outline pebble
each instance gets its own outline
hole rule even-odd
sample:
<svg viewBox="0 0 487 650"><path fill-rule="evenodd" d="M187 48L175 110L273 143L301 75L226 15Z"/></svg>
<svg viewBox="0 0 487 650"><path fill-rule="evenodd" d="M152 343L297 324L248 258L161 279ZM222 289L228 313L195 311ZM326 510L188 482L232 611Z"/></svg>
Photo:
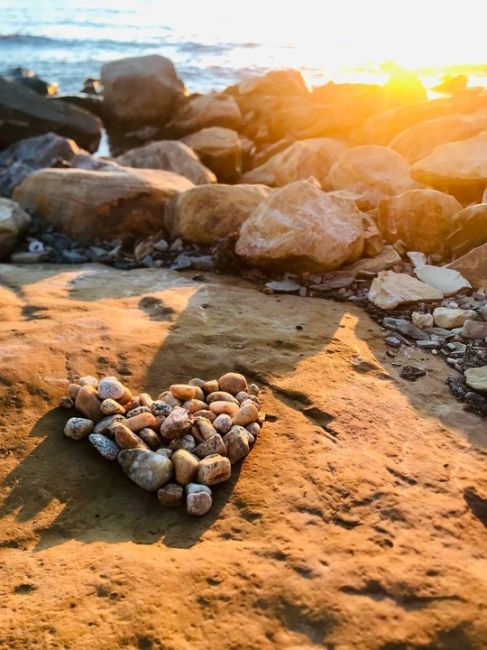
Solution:
<svg viewBox="0 0 487 650"><path fill-rule="evenodd" d="M192 420L188 412L184 409L180 407L175 407L168 417L165 419L160 428L160 434L164 437L172 440L181 436L191 428Z"/></svg>
<svg viewBox="0 0 487 650"><path fill-rule="evenodd" d="M400 374L401 377L409 381L414 382L419 378L426 375L426 370L413 366L404 366L401 371Z"/></svg>
<svg viewBox="0 0 487 650"><path fill-rule="evenodd" d="M102 413L100 407L100 401L98 398L96 387L87 384L82 386L81 387L76 396L75 403L75 408L83 414L87 418L97 423L102 417Z"/></svg>
<svg viewBox="0 0 487 650"><path fill-rule="evenodd" d="M480 393L487 394L487 366L478 367L470 368L465 371L465 376L466 384L471 388L480 392Z"/></svg>
<svg viewBox="0 0 487 650"><path fill-rule="evenodd" d="M156 417L162 416L167 417L171 413L172 407L164 401L160 400L152 401L151 410L152 414Z"/></svg>
<svg viewBox="0 0 487 650"><path fill-rule="evenodd" d="M219 390L219 385L217 380L212 380L205 382L202 388L205 394L210 394Z"/></svg>
<svg viewBox="0 0 487 650"><path fill-rule="evenodd" d="M81 386L88 385L92 386L96 388L98 387L98 379L92 376L88 375L78 378L80 379L76 382Z"/></svg>
<svg viewBox="0 0 487 650"><path fill-rule="evenodd" d="M154 451L160 448L162 443L161 439L154 430L146 427L142 429L137 432L138 437L152 450Z"/></svg>
<svg viewBox="0 0 487 650"><path fill-rule="evenodd" d="M251 395L243 390L236 395L237 402L238 401L240 404L246 400L251 398Z"/></svg>
<svg viewBox="0 0 487 650"><path fill-rule="evenodd" d="M202 390L206 382L203 379L199 378L192 378L188 383L188 385L192 385L193 386L198 387Z"/></svg>
<svg viewBox="0 0 487 650"><path fill-rule="evenodd" d="M225 374L219 378L218 383L220 390L227 392L234 395L242 391L247 391L248 387L246 379L242 374L230 372Z"/></svg>
<svg viewBox="0 0 487 650"><path fill-rule="evenodd" d="M244 402L238 412L233 416L232 421L233 425L238 425L245 426L254 422L258 419L258 409L254 403L250 402Z"/></svg>
<svg viewBox="0 0 487 650"><path fill-rule="evenodd" d="M223 482L229 479L231 475L231 465L228 458L218 454L214 454L206 457L199 462L199 466L197 474L197 479L200 484L211 486Z"/></svg>
<svg viewBox="0 0 487 650"><path fill-rule="evenodd" d="M261 429L261 426L256 422L250 424L245 427L248 432L253 436L257 438L260 433Z"/></svg>
<svg viewBox="0 0 487 650"><path fill-rule="evenodd" d="M231 464L234 464L240 460L248 454L250 449L249 442L249 435L246 429L241 426L235 426L224 436L223 441L227 450L227 454Z"/></svg>
<svg viewBox="0 0 487 650"><path fill-rule="evenodd" d="M74 401L71 397L67 396L63 396L60 400L59 405L62 408L66 409L70 409L74 408Z"/></svg>
<svg viewBox="0 0 487 650"><path fill-rule="evenodd" d="M417 312L413 312L411 316L412 322L415 326L421 329L433 326L434 321L433 319L433 315L428 313Z"/></svg>
<svg viewBox="0 0 487 650"><path fill-rule="evenodd" d="M199 411L206 409L207 405L205 402L197 399L192 399L183 403L182 407L192 414Z"/></svg>
<svg viewBox="0 0 487 650"><path fill-rule="evenodd" d="M239 410L239 404L235 404L230 402L222 401L215 401L209 405L211 411L218 415L223 414L227 414L231 416L235 415Z"/></svg>
<svg viewBox="0 0 487 650"><path fill-rule="evenodd" d="M481 321L469 320L465 320L461 333L462 338L475 339L487 339L487 322Z"/></svg>
<svg viewBox="0 0 487 650"><path fill-rule="evenodd" d="M239 405L240 401L235 397L227 392L221 391L217 391L208 395L206 399L207 403L210 404L217 401L221 401L228 402Z"/></svg>
<svg viewBox="0 0 487 650"><path fill-rule="evenodd" d="M79 390L80 390L81 386L80 384L76 383L70 383L68 386L68 394L69 394L71 398L75 399Z"/></svg>
<svg viewBox="0 0 487 650"><path fill-rule="evenodd" d="M170 481L173 475L174 469L172 461L166 457L148 450L136 449L122 449L118 456L118 460L125 474L142 489L149 491L155 491Z"/></svg>
<svg viewBox="0 0 487 650"><path fill-rule="evenodd" d="M184 486L193 481L198 471L199 465L199 459L188 451L184 449L178 449L172 456L172 460L175 470L175 476L176 480L179 484Z"/></svg>
<svg viewBox="0 0 487 650"><path fill-rule="evenodd" d="M184 501L184 488L180 485L173 483L168 483L157 491L157 496L160 503L165 506L170 507L179 507L183 505Z"/></svg>
<svg viewBox="0 0 487 650"><path fill-rule="evenodd" d="M183 402L193 399L195 396L195 387L191 385L176 384L170 386L170 391L173 396L177 399Z"/></svg>
<svg viewBox="0 0 487 650"><path fill-rule="evenodd" d="M174 452L179 449L183 449L188 451L192 451L196 447L196 443L192 434L186 434L179 438L176 439L171 442L170 447Z"/></svg>
<svg viewBox="0 0 487 650"><path fill-rule="evenodd" d="M476 319L476 312L472 310L466 310L454 308L441 307L437 307L433 312L434 321L437 326L448 330L463 326L467 319Z"/></svg>
<svg viewBox="0 0 487 650"><path fill-rule="evenodd" d="M195 447L194 452L199 458L203 458L210 455L214 454L227 455L227 451L221 435L216 433Z"/></svg>
<svg viewBox="0 0 487 650"><path fill-rule="evenodd" d="M186 488L186 503L187 513L192 516L202 516L209 512L212 506L212 496L211 491L207 486L190 483Z"/></svg>
<svg viewBox="0 0 487 650"><path fill-rule="evenodd" d="M93 432L99 434L97 433L106 434L111 434L110 427L114 424L118 422L125 422L124 416L117 414L118 415L108 416L101 419L95 426Z"/></svg>
<svg viewBox="0 0 487 650"><path fill-rule="evenodd" d="M143 406L138 406L126 412L126 418L131 418L141 414L142 413L152 413L151 409L149 407Z"/></svg>
<svg viewBox="0 0 487 650"><path fill-rule="evenodd" d="M248 391L250 395L258 396L260 394L261 390L255 383L253 383L249 385Z"/></svg>
<svg viewBox="0 0 487 650"><path fill-rule="evenodd" d="M119 400L125 394L125 389L122 383L113 377L104 377L100 382L98 388L98 397L102 400L108 399Z"/></svg>
<svg viewBox="0 0 487 650"><path fill-rule="evenodd" d="M142 406L151 407L153 403L152 397L147 393L141 393L138 397L139 402L141 407Z"/></svg>
<svg viewBox="0 0 487 650"><path fill-rule="evenodd" d="M121 423L117 423L111 427L116 443L123 449L132 449L141 448L148 449L148 446L132 431L128 427Z"/></svg>
<svg viewBox="0 0 487 650"><path fill-rule="evenodd" d="M68 420L64 428L64 434L68 437L74 440L80 440L87 437L92 431L94 426L94 422L92 420L78 417L73 417Z"/></svg>
<svg viewBox="0 0 487 650"><path fill-rule="evenodd" d="M151 428L156 426L156 420L151 412L144 412L129 418L125 421L125 425L131 430L135 432L147 427Z"/></svg>
<svg viewBox="0 0 487 650"><path fill-rule="evenodd" d="M165 447L161 447L155 452L158 454L164 456L168 458L172 458L173 452L174 451L169 448Z"/></svg>
<svg viewBox="0 0 487 650"><path fill-rule="evenodd" d="M124 406L123 406L113 399L109 398L103 401L100 406L101 411L103 415L107 416L119 414L125 414L125 410Z"/></svg>
<svg viewBox="0 0 487 650"><path fill-rule="evenodd" d="M117 443L105 436L101 434L91 433L88 437L90 442L100 454L104 458L108 460L115 460L118 456L119 451L120 453L120 448Z"/></svg>
<svg viewBox="0 0 487 650"><path fill-rule="evenodd" d="M213 425L214 429L218 432L223 435L227 433L232 427L232 418L227 414L221 414L214 420Z"/></svg>
<svg viewBox="0 0 487 650"><path fill-rule="evenodd" d="M166 392L161 393L158 398L158 400L161 400L167 404L172 408L179 406L182 404L180 400L173 396L170 392L166 391Z"/></svg>
<svg viewBox="0 0 487 650"><path fill-rule="evenodd" d="M216 434L217 432L212 423L204 418L199 418L195 420L193 427L195 430L195 434L200 442L206 440Z"/></svg>
<svg viewBox="0 0 487 650"><path fill-rule="evenodd" d="M196 418L203 418L211 422L212 422L216 419L217 415L211 411L204 409L206 410L197 411L192 415Z"/></svg>

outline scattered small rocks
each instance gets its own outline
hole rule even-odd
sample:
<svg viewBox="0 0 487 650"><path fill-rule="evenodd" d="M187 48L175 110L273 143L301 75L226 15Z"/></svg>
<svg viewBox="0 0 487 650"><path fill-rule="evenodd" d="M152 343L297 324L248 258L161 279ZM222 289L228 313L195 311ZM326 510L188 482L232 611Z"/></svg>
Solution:
<svg viewBox="0 0 487 650"><path fill-rule="evenodd" d="M72 417L65 423L64 434L75 441L87 438L102 457L111 461L117 460L125 474L143 490L157 492L158 502L167 507L186 506L187 514L201 517L212 508L212 487L231 478L232 466L243 459L254 445L261 431L265 416L260 410L259 389L255 384L248 385L246 378L238 373L228 372L216 380L205 381L194 377L186 384L173 384L154 401L146 392L135 396L117 377L104 377L100 380L91 376L82 376L68 385L69 396L62 398L61 403L66 408L75 407L85 417Z"/></svg>
<svg viewBox="0 0 487 650"><path fill-rule="evenodd" d="M402 368L400 374L401 378L405 379L409 381L414 382L421 377L427 374L425 369L414 366L407 365Z"/></svg>

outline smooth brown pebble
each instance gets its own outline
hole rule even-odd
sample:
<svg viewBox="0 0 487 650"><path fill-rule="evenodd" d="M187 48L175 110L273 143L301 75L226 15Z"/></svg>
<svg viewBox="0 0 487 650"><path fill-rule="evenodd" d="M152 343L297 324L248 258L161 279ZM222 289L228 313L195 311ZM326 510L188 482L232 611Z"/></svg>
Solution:
<svg viewBox="0 0 487 650"><path fill-rule="evenodd" d="M199 418L195 420L194 427L196 427L199 437L203 440L205 440L212 436L217 432L210 421L205 418Z"/></svg>
<svg viewBox="0 0 487 650"><path fill-rule="evenodd" d="M173 408L181 406L182 402L171 394L170 392L166 391L165 391L158 396L158 400L162 401L167 404Z"/></svg>
<svg viewBox="0 0 487 650"><path fill-rule="evenodd" d="M156 420L152 413L148 412L144 412L137 415L126 420L125 425L130 429L135 432L143 428L149 427L150 428L156 425Z"/></svg>
<svg viewBox="0 0 487 650"><path fill-rule="evenodd" d="M254 404L250 402L246 402L241 406L239 410L232 418L232 423L235 425L245 426L254 422L258 419L258 415L259 413L257 408Z"/></svg>
<svg viewBox="0 0 487 650"><path fill-rule="evenodd" d="M215 380L206 381L202 388L205 394L210 394L219 390L219 387L218 382L215 378Z"/></svg>
<svg viewBox="0 0 487 650"><path fill-rule="evenodd" d="M149 428L143 428L136 433L141 439L150 449L154 451L160 448L162 444L162 442L160 438L154 430Z"/></svg>
<svg viewBox="0 0 487 650"><path fill-rule="evenodd" d="M188 451L183 449L179 449L173 453L171 459L175 468L175 476L176 480L179 484L184 486L193 481L198 471L199 465L199 459Z"/></svg>
<svg viewBox="0 0 487 650"><path fill-rule="evenodd" d="M240 404L245 401L245 400L250 398L250 396L247 392L243 391L240 391L236 396L236 398Z"/></svg>
<svg viewBox="0 0 487 650"><path fill-rule="evenodd" d="M240 402L234 396L227 392L223 391L217 391L212 393L207 396L207 403L210 404L216 401L224 401L233 403L238 405Z"/></svg>
<svg viewBox="0 0 487 650"><path fill-rule="evenodd" d="M233 416L237 413L239 409L239 405L229 402L221 401L217 401L210 404L210 410L219 415L223 413Z"/></svg>
<svg viewBox="0 0 487 650"><path fill-rule="evenodd" d="M183 402L193 399L195 394L195 387L190 385L182 384L176 384L170 386L170 393L177 399Z"/></svg>
<svg viewBox="0 0 487 650"><path fill-rule="evenodd" d="M108 416L118 414L125 414L125 407L120 404L113 399L109 398L103 401L100 406L101 411L103 415Z"/></svg>
<svg viewBox="0 0 487 650"><path fill-rule="evenodd" d="M119 422L125 422L125 418L122 414L117 414L112 416L107 416L103 418L96 424L94 428L93 433L99 434L103 434L108 435L113 437L113 433L111 430L112 425Z"/></svg>
<svg viewBox="0 0 487 650"><path fill-rule="evenodd" d="M64 428L64 434L68 437L74 440L80 440L87 437L92 431L94 426L94 422L92 420L83 418L73 417L68 420Z"/></svg>
<svg viewBox="0 0 487 650"><path fill-rule="evenodd" d="M184 501L184 488L180 485L173 483L168 483L157 491L157 496L159 501L163 506L170 507L179 507L183 505Z"/></svg>
<svg viewBox="0 0 487 650"><path fill-rule="evenodd" d="M231 475L231 465L229 459L221 455L215 454L206 457L200 461L197 476L198 483L209 486L223 482L229 479Z"/></svg>
<svg viewBox="0 0 487 650"><path fill-rule="evenodd" d="M261 427L260 426L257 422L253 422L245 427L248 432L254 437L258 437L261 431Z"/></svg>
<svg viewBox="0 0 487 650"><path fill-rule="evenodd" d="M193 378L187 383L190 385L201 388L202 389L205 384L205 380L203 380L199 378Z"/></svg>
<svg viewBox="0 0 487 650"><path fill-rule="evenodd" d="M200 418L200 417L208 420L212 422L216 419L217 415L213 412L205 409L206 410L201 410L196 412L193 414L194 418Z"/></svg>
<svg viewBox="0 0 487 650"><path fill-rule="evenodd" d="M66 409L70 409L74 408L74 399L68 396L64 396L60 399L59 406L62 408Z"/></svg>
<svg viewBox="0 0 487 650"><path fill-rule="evenodd" d="M218 381L219 389L234 395L242 391L246 392L248 387L246 378L241 374L237 373L229 372L220 377Z"/></svg>
<svg viewBox="0 0 487 650"><path fill-rule="evenodd" d="M148 447L136 434L123 424L120 423L112 426L113 431L115 440L119 446L123 449L128 449L139 448L148 449Z"/></svg>
<svg viewBox="0 0 487 650"><path fill-rule="evenodd" d="M223 441L227 450L227 455L232 465L237 462L249 453L250 447L250 441L248 432L242 426L235 426L223 437Z"/></svg>
<svg viewBox="0 0 487 650"><path fill-rule="evenodd" d="M147 393L143 393L138 396L138 398L140 406L145 406L150 408L153 404L153 400L151 396Z"/></svg>
<svg viewBox="0 0 487 650"><path fill-rule="evenodd" d="M182 407L186 409L189 413L194 413L198 411L206 409L207 405L205 402L196 399L192 399L183 403Z"/></svg>
<svg viewBox="0 0 487 650"><path fill-rule="evenodd" d="M230 415L226 414L221 414L214 420L213 425L217 432L223 435L227 433L231 429L233 424Z"/></svg>
<svg viewBox="0 0 487 650"><path fill-rule="evenodd" d="M97 422L101 419L103 415L100 408L101 403L98 397L96 388L90 385L85 385L80 388L77 394L75 401L75 408L81 412L85 417L96 422Z"/></svg>

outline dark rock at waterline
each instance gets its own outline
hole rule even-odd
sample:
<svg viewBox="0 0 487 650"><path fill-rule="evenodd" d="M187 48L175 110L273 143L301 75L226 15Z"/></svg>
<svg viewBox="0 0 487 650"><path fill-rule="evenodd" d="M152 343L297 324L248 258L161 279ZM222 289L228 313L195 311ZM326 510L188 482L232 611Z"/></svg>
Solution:
<svg viewBox="0 0 487 650"><path fill-rule="evenodd" d="M7 80L16 82L40 95L45 96L55 95L58 91L58 87L56 83L48 82L42 79L30 69L21 67L17 67L8 70L3 76Z"/></svg>
<svg viewBox="0 0 487 650"><path fill-rule="evenodd" d="M58 134L72 139L80 146L93 153L98 147L101 136L101 123L99 119L90 113L78 107L64 102L42 97L33 91L15 82L0 78L0 149L7 147L17 141L51 131Z"/></svg>
<svg viewBox="0 0 487 650"><path fill-rule="evenodd" d="M63 95L52 98L51 101L61 101L78 107L95 115L103 121L107 118L105 117L106 113L102 97L99 95L88 93L84 93L80 92L69 95Z"/></svg>
<svg viewBox="0 0 487 650"><path fill-rule="evenodd" d="M41 168L58 166L62 161L71 161L73 157L80 153L80 149L74 141L51 132L41 135L21 140L0 152L0 196L10 196L15 187L21 183L28 175Z"/></svg>

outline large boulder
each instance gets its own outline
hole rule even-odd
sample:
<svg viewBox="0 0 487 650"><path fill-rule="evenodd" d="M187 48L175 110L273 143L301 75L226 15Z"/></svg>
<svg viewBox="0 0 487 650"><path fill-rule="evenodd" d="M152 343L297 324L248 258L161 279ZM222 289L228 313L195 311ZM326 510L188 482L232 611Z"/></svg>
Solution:
<svg viewBox="0 0 487 650"><path fill-rule="evenodd" d="M0 198L0 261L8 256L21 236L25 233L30 224L31 220L30 216L15 202L4 198Z"/></svg>
<svg viewBox="0 0 487 650"><path fill-rule="evenodd" d="M332 166L340 157L346 149L345 145L337 140L325 138L318 138L296 142L283 151L278 153L262 165L244 174L242 180L248 183L260 183L276 187L285 185L298 180L304 180L311 176L315 177L321 185L324 182Z"/></svg>
<svg viewBox="0 0 487 650"><path fill-rule="evenodd" d="M51 131L65 137L73 139L81 147L92 152L98 148L101 136L101 123L99 119L90 113L73 105L43 97L35 92L16 83L8 81L0 77L0 149L6 147L20 140Z"/></svg>
<svg viewBox="0 0 487 650"><path fill-rule="evenodd" d="M24 178L38 169L54 166L63 161L69 162L81 152L78 146L73 140L54 134L53 132L19 141L0 152L0 195L10 196L13 190Z"/></svg>
<svg viewBox="0 0 487 650"><path fill-rule="evenodd" d="M479 288L487 289L487 242L477 247L450 263L448 267L458 271L470 282L472 286Z"/></svg>
<svg viewBox="0 0 487 650"><path fill-rule="evenodd" d="M454 227L454 215L462 209L461 204L452 196L433 189L416 189L407 191L399 195L385 198L379 202L377 223L380 231L388 243L392 244L399 240L403 241L408 250L420 251L426 254L436 253L444 256L447 251L445 239L452 231Z"/></svg>
<svg viewBox="0 0 487 650"><path fill-rule="evenodd" d="M345 151L338 161L333 165L325 182L328 189L338 190L345 189L363 196L368 207L374 208L383 197L396 195L419 186L410 178L410 165L404 158L390 148L376 145L363 145Z"/></svg>
<svg viewBox="0 0 487 650"><path fill-rule="evenodd" d="M209 127L186 136L181 140L186 144L196 153L202 162L214 172L221 183L230 183L235 182L241 177L244 155L248 147L246 146L247 140L241 138L239 134L234 130L222 127Z"/></svg>
<svg viewBox="0 0 487 650"><path fill-rule="evenodd" d="M364 246L362 216L352 199L343 198L323 192L314 182L304 181L297 181L271 192L267 199L258 207L242 226L236 249L237 254L249 262L259 267L303 271L325 271L334 270L346 262L353 261L361 256Z"/></svg>
<svg viewBox="0 0 487 650"><path fill-rule="evenodd" d="M170 118L178 101L182 99L185 93L185 88L183 83L178 77L173 64L169 59L158 55L150 55L119 59L103 65L101 69L101 81L103 85L103 94L106 108L114 120L121 125L134 128L146 125L152 125L163 126Z"/></svg>
<svg viewBox="0 0 487 650"><path fill-rule="evenodd" d="M213 172L202 164L195 153L184 143L176 141L157 141L141 147L131 150L120 156L115 160L122 166L144 169L155 169L171 171L187 178L196 185L216 182L216 177Z"/></svg>
<svg viewBox="0 0 487 650"><path fill-rule="evenodd" d="M470 206L460 211L455 215L453 232L448 236L445 242L452 254L453 258L457 258L463 255L472 249L487 242L487 203L478 204Z"/></svg>
<svg viewBox="0 0 487 650"><path fill-rule="evenodd" d="M399 134L390 141L389 146L400 154L412 164L428 156L436 146L450 142L468 139L487 129L487 112L470 115L447 115L424 121L414 125Z"/></svg>
<svg viewBox="0 0 487 650"><path fill-rule="evenodd" d="M411 170L411 176L420 182L438 189L455 195L463 202L480 201L487 184L487 131L465 140L441 145L435 148L429 156L415 163Z"/></svg>
<svg viewBox="0 0 487 650"><path fill-rule="evenodd" d="M167 126L169 132L179 137L204 128L215 126L230 128L238 130L242 118L240 109L234 97L230 95L222 93L212 93L208 95L195 95L188 98L183 102L180 103L173 117Z"/></svg>
<svg viewBox="0 0 487 650"><path fill-rule="evenodd" d="M91 171L80 169L52 169L40 170L29 176L14 190L14 197L25 210L42 217L61 231L83 244L89 243L98 238L110 240L123 235L145 236L160 230L163 224L165 202L173 195L194 186L188 179L166 171L121 168L114 170Z"/></svg>
<svg viewBox="0 0 487 650"><path fill-rule="evenodd" d="M269 188L259 185L229 185L217 184L196 187L173 197L166 206L165 219L165 225L172 237L181 237L186 240L206 245L211 244L239 229L245 221L264 200L269 194Z"/></svg>
<svg viewBox="0 0 487 650"><path fill-rule="evenodd" d="M225 93L234 95L239 103L251 98L258 96L268 96L283 97L304 96L308 94L309 90L304 79L299 71L292 69L283 69L281 70L274 70L260 76L247 78L232 86L226 89Z"/></svg>

